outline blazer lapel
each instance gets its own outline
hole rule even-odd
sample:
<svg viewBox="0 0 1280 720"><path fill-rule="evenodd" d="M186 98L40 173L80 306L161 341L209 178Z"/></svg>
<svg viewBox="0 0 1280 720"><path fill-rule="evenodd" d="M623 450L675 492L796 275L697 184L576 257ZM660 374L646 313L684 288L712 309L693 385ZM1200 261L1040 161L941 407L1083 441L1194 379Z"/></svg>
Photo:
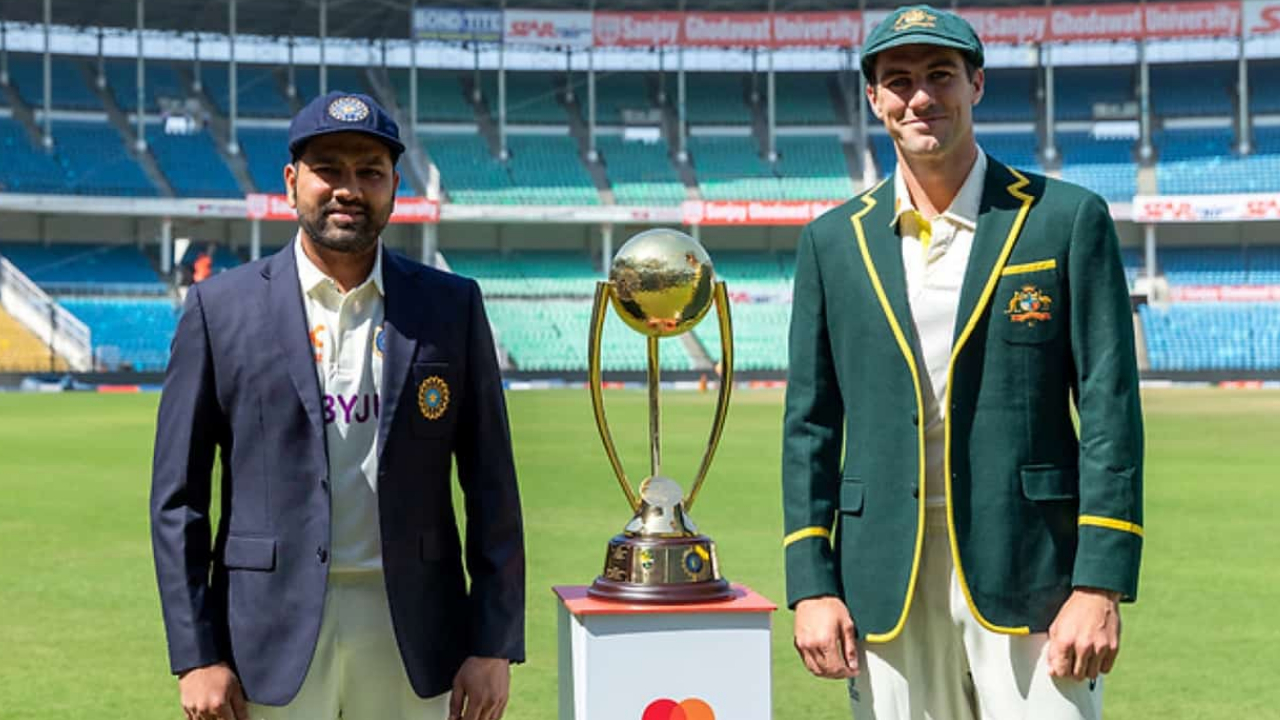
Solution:
<svg viewBox="0 0 1280 720"><path fill-rule="evenodd" d="M891 223L893 218L894 188L891 176L860 197L864 206L851 216L857 244L872 284L894 335L898 340L909 363L914 363L915 339L903 264L901 238Z"/></svg>
<svg viewBox="0 0 1280 720"><path fill-rule="evenodd" d="M989 302L1035 197L1028 178L1017 171L989 158L977 227L960 295L956 321L953 359L957 356Z"/></svg>
<svg viewBox="0 0 1280 720"><path fill-rule="evenodd" d="M380 458L385 447L388 434L400 400L405 390L411 363L416 351L420 334L418 327L423 308L415 308L415 301L421 300L422 292L414 286L414 278L395 255L383 248L384 328L385 346L380 394L382 411L379 419L378 436L378 454Z"/></svg>
<svg viewBox="0 0 1280 720"><path fill-rule="evenodd" d="M308 417L318 432L323 431L319 380L298 277L294 246L290 243L277 253L264 265L262 273L268 282L268 294L273 331L283 353L286 367Z"/></svg>

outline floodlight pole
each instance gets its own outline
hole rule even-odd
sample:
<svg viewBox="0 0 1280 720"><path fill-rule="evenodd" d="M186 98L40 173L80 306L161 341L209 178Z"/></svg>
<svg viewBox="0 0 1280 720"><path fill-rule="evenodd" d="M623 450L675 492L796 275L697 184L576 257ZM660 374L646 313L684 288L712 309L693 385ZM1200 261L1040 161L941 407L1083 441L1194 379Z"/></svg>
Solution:
<svg viewBox="0 0 1280 720"><path fill-rule="evenodd" d="M418 39L414 30L412 18L416 18L416 0L411 3L411 21L409 35L410 64L409 69L409 92L410 136L414 143L418 143L418 128L419 105L417 67L417 47Z"/></svg>
<svg viewBox="0 0 1280 720"><path fill-rule="evenodd" d="M171 218L165 217L161 222L160 245L160 268L162 276L168 278L172 271L173 267L173 247L172 236L173 222Z"/></svg>
<svg viewBox="0 0 1280 720"><path fill-rule="evenodd" d="M686 98L686 83L684 59L685 55L684 43L681 43L677 48L677 116L678 124L677 133L678 137L677 160L682 163L688 162L687 140L688 136ZM686 0L680 0L679 11L683 16L686 10Z"/></svg>
<svg viewBox="0 0 1280 720"><path fill-rule="evenodd" d="M193 77L192 88L195 92L199 92L203 89L202 74L202 66L200 54L200 33L196 32L193 36Z"/></svg>
<svg viewBox="0 0 1280 720"><path fill-rule="evenodd" d="M7 38L7 23L0 18L0 84L7 85L9 81Z"/></svg>
<svg viewBox="0 0 1280 720"><path fill-rule="evenodd" d="M505 41L505 37L500 37L498 43L498 79L499 133L499 159L505 162L509 157L507 138L507 113L506 90ZM502 0L501 8L505 15L506 0Z"/></svg>
<svg viewBox="0 0 1280 720"><path fill-rule="evenodd" d="M239 155L239 150L237 126L238 110L238 77L236 55L237 21L237 12L238 0L229 0L229 29L228 38L229 60L228 66L229 106L227 151L231 155Z"/></svg>
<svg viewBox="0 0 1280 720"><path fill-rule="evenodd" d="M1153 223L1148 223L1143 226L1144 236L1144 246L1145 260L1144 274L1149 282L1153 283L1156 276L1156 244L1157 240L1156 235L1156 225ZM1148 293L1151 294L1153 285L1148 284Z"/></svg>
<svg viewBox="0 0 1280 720"><path fill-rule="evenodd" d="M1153 155L1151 121L1149 63L1147 57L1145 38L1138 38L1137 43L1139 58L1139 95L1140 117L1140 130L1141 134L1139 150L1140 160L1145 163L1151 159Z"/></svg>
<svg viewBox="0 0 1280 720"><path fill-rule="evenodd" d="M1249 116L1250 103L1249 92L1249 74L1246 50L1246 35L1247 31L1242 23L1239 41L1238 76L1238 141L1237 150L1240 155L1247 155L1252 152L1250 123Z"/></svg>
<svg viewBox="0 0 1280 720"><path fill-rule="evenodd" d="M262 223L260 219L252 219L250 227L250 260L258 260L261 256L261 225Z"/></svg>
<svg viewBox="0 0 1280 720"><path fill-rule="evenodd" d="M137 136L135 142L135 146L138 152L143 152L147 149L146 132L145 73L144 62L143 33L145 14L145 0L136 0L136 17L137 21L136 44L136 100L137 106L136 110Z"/></svg>
<svg viewBox="0 0 1280 720"><path fill-rule="evenodd" d="M587 48L588 66L588 148L587 157L588 161L594 163L599 159L596 142L597 109L597 98L596 79L594 63L594 42ZM590 9L594 14L595 6L595 0L590 0Z"/></svg>
<svg viewBox="0 0 1280 720"><path fill-rule="evenodd" d="M296 43L295 38L291 35L288 40L287 47L288 66L287 67L287 86L286 90L290 99L295 99L297 96L296 71L296 67L294 55Z"/></svg>
<svg viewBox="0 0 1280 720"><path fill-rule="evenodd" d="M1058 158L1058 150L1056 146L1056 102L1055 69L1052 57L1052 48L1046 44L1041 44L1039 55L1043 66L1044 107L1045 121L1045 140L1044 157L1047 163L1052 163Z"/></svg>
<svg viewBox="0 0 1280 720"><path fill-rule="evenodd" d="M326 50L327 30L328 6L327 0L320 0L319 5L319 95L322 96L326 95L328 91L327 80Z"/></svg>
<svg viewBox="0 0 1280 720"><path fill-rule="evenodd" d="M52 0L43 0L43 7L43 138L43 143L46 150L52 149L54 143L52 133L52 86L50 34L51 32Z"/></svg>
<svg viewBox="0 0 1280 720"><path fill-rule="evenodd" d="M105 41L105 32L103 28L99 27L97 33L97 76L95 80L97 89L106 89L104 45Z"/></svg>

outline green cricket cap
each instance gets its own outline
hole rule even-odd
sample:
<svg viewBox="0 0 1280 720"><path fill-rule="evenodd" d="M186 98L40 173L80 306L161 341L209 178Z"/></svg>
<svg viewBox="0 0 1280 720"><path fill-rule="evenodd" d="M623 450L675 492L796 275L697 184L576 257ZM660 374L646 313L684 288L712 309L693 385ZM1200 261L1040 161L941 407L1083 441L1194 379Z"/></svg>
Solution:
<svg viewBox="0 0 1280 720"><path fill-rule="evenodd" d="M861 51L861 66L864 78L871 81L875 56L884 50L905 45L918 44L939 46L958 50L979 68L984 66L984 51L982 43L973 27L965 20L956 14L934 8L928 5L913 5L899 8L884 19L868 34Z"/></svg>

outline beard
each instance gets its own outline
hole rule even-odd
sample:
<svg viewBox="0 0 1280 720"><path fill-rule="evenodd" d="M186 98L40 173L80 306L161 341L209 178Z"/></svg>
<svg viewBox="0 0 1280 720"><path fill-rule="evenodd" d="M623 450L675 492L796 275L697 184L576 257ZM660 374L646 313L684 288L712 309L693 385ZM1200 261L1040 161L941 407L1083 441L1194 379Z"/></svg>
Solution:
<svg viewBox="0 0 1280 720"><path fill-rule="evenodd" d="M308 207L298 206L299 225L317 245L331 251L348 254L360 254L372 248L388 222L391 212L390 204L385 208L376 211L367 204L331 202L323 207ZM354 215L350 221L337 221L330 216L336 213L344 213Z"/></svg>

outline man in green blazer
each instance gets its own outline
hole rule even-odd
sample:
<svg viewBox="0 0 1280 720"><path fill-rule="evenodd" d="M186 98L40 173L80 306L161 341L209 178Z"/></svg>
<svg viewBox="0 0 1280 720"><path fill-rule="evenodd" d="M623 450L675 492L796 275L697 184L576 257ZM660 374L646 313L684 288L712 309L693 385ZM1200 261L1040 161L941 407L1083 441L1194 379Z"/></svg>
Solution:
<svg viewBox="0 0 1280 720"><path fill-rule="evenodd" d="M1119 602L1135 599L1142 540L1142 423L1131 313L1115 230L1104 200L1080 187L1006 167L977 147L971 115L984 90L983 45L964 19L924 5L895 10L869 34L862 56L867 98L895 144L898 167L889 179L807 225L798 241L783 458L787 594L795 615L795 647L816 676L847 679L857 718L1095 718L1101 716L1101 675L1110 670L1119 648Z"/></svg>

